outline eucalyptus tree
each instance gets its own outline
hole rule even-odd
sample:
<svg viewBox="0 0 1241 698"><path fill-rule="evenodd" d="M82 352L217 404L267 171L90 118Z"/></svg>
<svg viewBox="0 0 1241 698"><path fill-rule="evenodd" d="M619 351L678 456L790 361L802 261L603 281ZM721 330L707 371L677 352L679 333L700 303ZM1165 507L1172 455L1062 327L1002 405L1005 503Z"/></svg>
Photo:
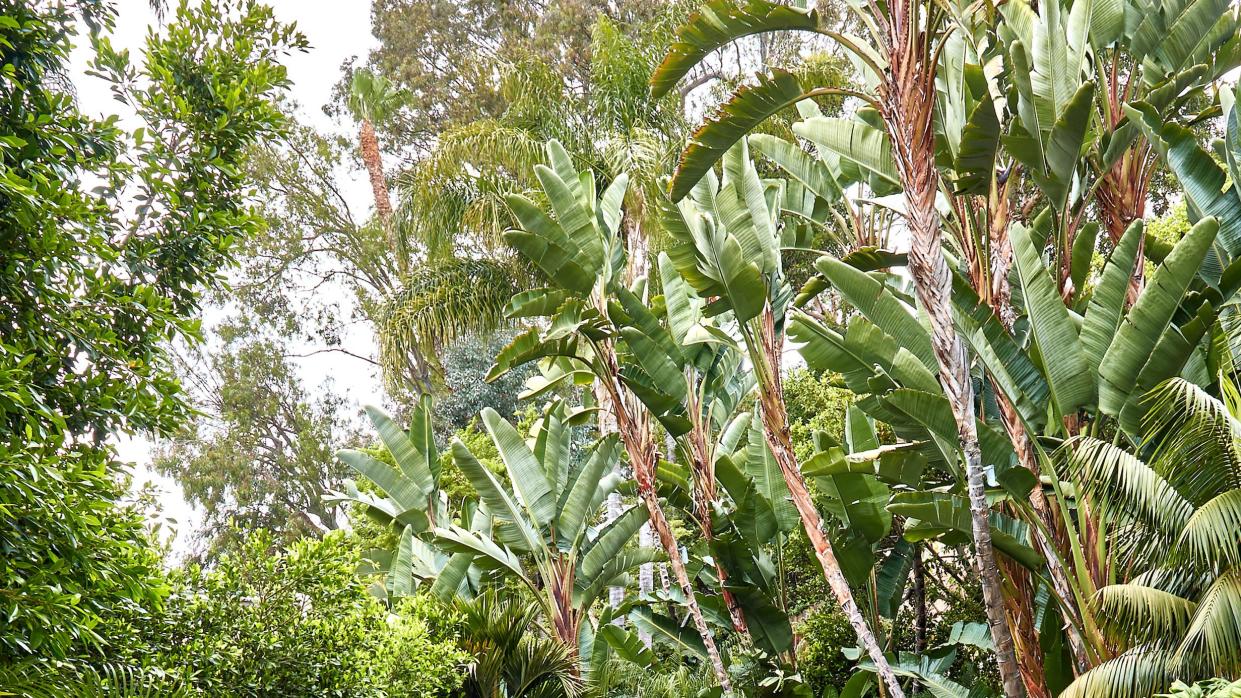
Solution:
<svg viewBox="0 0 1241 698"><path fill-rule="evenodd" d="M681 556L681 549L656 490L658 455L648 412L634 406L642 386L626 379L617 356L628 341L621 330L632 322L624 304L613 299L629 273L621 227L628 176L621 174L598 197L592 172L578 172L564 148L554 140L546 146L550 166L539 165L535 171L554 215L550 215L525 196L513 195L507 199L522 227L505 233L506 241L539 268L552 285L523 292L512 299L508 315L514 318L548 317L547 323L521 334L499 353L487 378L494 379L517 366L544 358L566 358L574 370L564 372L558 380L567 381L579 370L594 378L605 398L633 470L639 496L645 506L709 660L724 691L731 694L731 682ZM642 279L629 291L634 298L642 298Z"/></svg>

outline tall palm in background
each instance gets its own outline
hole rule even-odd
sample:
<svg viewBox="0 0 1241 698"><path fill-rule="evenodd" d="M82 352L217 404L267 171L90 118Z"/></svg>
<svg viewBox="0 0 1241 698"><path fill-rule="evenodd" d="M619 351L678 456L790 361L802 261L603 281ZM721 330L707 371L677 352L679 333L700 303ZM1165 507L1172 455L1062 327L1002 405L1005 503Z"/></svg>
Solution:
<svg viewBox="0 0 1241 698"><path fill-rule="evenodd" d="M387 79L366 69L360 69L353 74L347 104L354 117L360 122L359 147L362 160L368 172L377 217L397 258L398 266L402 274L407 274L409 261L393 225L393 211L375 125L389 119L400 107L405 98L401 90Z"/></svg>
<svg viewBox="0 0 1241 698"><path fill-rule="evenodd" d="M402 237L426 251L425 263L409 273L402 290L387 301L379 328L381 361L392 386L402 383L403 357L415 350L432 361L445 345L459 338L514 324L504 311L510 297L545 282L537 268L512 251L501 235L517 223L505 197L515 194L539 198L541 194L534 170L543 160L543 144L552 138L562 143L576 165L609 179L627 173L632 184L627 194L626 225L629 243L645 247L647 239L659 236L654 207L645 203L660 192L659 180L670 168L683 131L679 99L652 100L644 86L662 48L662 38L651 29L665 20L661 14L648 25L626 26L603 17L593 25L589 91L566 85L550 65L527 57L502 66L500 91L509 106L500 115L463 124L440 133L434 150L397 179L400 201L393 216Z"/></svg>

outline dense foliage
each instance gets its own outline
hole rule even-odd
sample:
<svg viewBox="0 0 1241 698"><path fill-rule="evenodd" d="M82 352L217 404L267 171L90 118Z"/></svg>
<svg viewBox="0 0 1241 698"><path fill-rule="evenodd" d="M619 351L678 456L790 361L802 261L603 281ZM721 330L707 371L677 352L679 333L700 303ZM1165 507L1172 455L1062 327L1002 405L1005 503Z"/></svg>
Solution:
<svg viewBox="0 0 1241 698"><path fill-rule="evenodd" d="M124 487L110 444L115 434L140 432L170 433L188 414L166 346L171 340L196 336L199 292L227 261L232 242L261 226L247 206L247 184L238 171L251 144L274 135L282 121L271 100L287 86L280 56L305 44L292 29L276 22L267 8L250 4L180 8L163 33L148 40L144 66L135 69L98 34L96 68L143 124L132 133L121 131L115 119L94 120L80 113L64 81L71 41L82 21L93 33L111 24L116 9L106 1L69 4L10 4L0 16L3 81L0 239L5 250L0 276L0 383L5 387L0 402L0 529L0 585L6 629L0 634L0 656L59 656L102 639L94 629L102 616L157 602L163 588L139 521L119 503Z"/></svg>
<svg viewBox="0 0 1241 698"><path fill-rule="evenodd" d="M378 47L362 66L346 63L333 113L350 123L339 138L288 122L280 57L305 41L255 2L186 3L148 40L142 70L109 46L107 2L20 9L0 17L4 40L3 229L0 376L6 469L0 473L0 681L27 695L77 695L608 697L652 696L1046 698L1234 696L1241 673L1241 366L1236 292L1241 289L1241 94L1224 80L1241 65L1241 13L1221 0L1066 0L972 5L924 0L835 4L710 0L696 12L678 3L561 1L519 8L497 0L392 0L373 7ZM109 444L137 431L165 439L157 465L207 510L205 561L163 570ZM288 345L308 338L383 375L388 408L365 406L366 435L358 438L330 384L307 385ZM58 80L78 19L89 27L96 68L145 125L132 133L83 117ZM355 220L336 178L356 153L374 213ZM376 336L373 358L343 349L345 308ZM227 318L177 367L170 347L196 343L206 301ZM711 98L725 99L690 136L685 126ZM252 181L273 192L254 209Z"/></svg>

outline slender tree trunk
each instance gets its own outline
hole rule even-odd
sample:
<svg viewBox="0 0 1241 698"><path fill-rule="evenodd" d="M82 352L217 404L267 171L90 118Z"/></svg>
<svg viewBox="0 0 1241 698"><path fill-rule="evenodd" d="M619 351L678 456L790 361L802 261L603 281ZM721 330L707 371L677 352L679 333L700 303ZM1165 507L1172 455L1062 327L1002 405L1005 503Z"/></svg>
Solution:
<svg viewBox="0 0 1241 698"><path fill-rule="evenodd" d="M1008 201L1009 191L1013 181L1012 177L1003 185L993 184L989 202L990 236L992 260L990 290L983 297L989 296L989 303L1004 327L1011 335L1016 318L1016 312L1011 303L1011 288L1009 280L1012 258L1012 246L1008 231L1010 222ZM1041 473L1032 441L1018 412L1006 394L992 381L1002 423L1021 465L1037 478ZM1064 547L1035 527L1034 534L1036 544L1047 561L1051 581L1057 595L1067 602L1074 598L1068 576L1057 554ZM1031 507L1052 536L1061 529L1059 516L1047 500L1040 484L1030 494ZM1079 670L1084 671L1088 666L1084 642L1077 629L1080 618L1071 607L1061 606L1066 617L1070 646ZM1019 607L1029 607L1034 601L1028 593L1017 602ZM1040 659L1036 671L1045 692ZM1028 689L1032 678L1026 669L1022 672ZM1028 660L1019 663L1025 668L1036 664ZM1034 643L1033 647L1041 654L1041 647ZM1038 691L1031 690L1031 695L1039 695Z"/></svg>
<svg viewBox="0 0 1241 698"><path fill-rule="evenodd" d="M393 210L383 168L377 136L372 123L365 118L362 122L359 136L361 155L368 172L376 212L390 248L398 260L398 267L403 275L408 272L408 263L399 244L393 220Z"/></svg>
<svg viewBox="0 0 1241 698"><path fill-rule="evenodd" d="M925 652L927 644L927 612L924 564L922 554L922 544L916 542L913 546L914 561L913 559L912 580L913 586L912 591L915 617L914 632L914 652L919 655ZM920 683L915 683L911 692L913 696L918 696L922 693Z"/></svg>
<svg viewBox="0 0 1241 698"><path fill-rule="evenodd" d="M691 470L693 477L693 501L694 513L705 541L709 547L714 539L711 518L713 504L717 498L716 480L710 450L707 445L707 428L702 422L703 417L700 406L696 403L692 389L688 411L695 423L687 435ZM721 594L735 631L748 639L749 631L743 611L735 595L727 588L728 574L718 555L712 554L713 564L720 586Z"/></svg>
<svg viewBox="0 0 1241 698"><path fill-rule="evenodd" d="M976 423L973 392L965 350L954 328L951 311L952 276L941 247L941 229L935 203L939 179L935 164L933 120L935 65L929 60L929 47L920 43L926 40L919 28L901 27L890 52L892 74L883 90L884 113L906 202L906 221L911 237L909 265L919 303L929 319L933 349L940 369L940 383L953 412L964 459L977 564L989 626L996 649L997 662L1007 698L1023 698L1023 685L1005 612L1001 578L990 534L990 511Z"/></svg>
<svg viewBox="0 0 1241 698"><path fill-rule="evenodd" d="M803 527L819 561L828 585L857 636L860 643L871 659L891 698L904 698L904 692L873 632L865 619L839 564L822 518L814 504L794 453L782 389L781 366L781 342L775 331L773 315L769 305L761 316L759 353L763 359L763 366L758 367L761 413L766 438L791 494L791 499L801 518Z"/></svg>
<svg viewBox="0 0 1241 698"><path fill-rule="evenodd" d="M927 629L928 625L925 580L925 571L921 544L914 544L913 585L915 620L915 652L921 654L927 649Z"/></svg>

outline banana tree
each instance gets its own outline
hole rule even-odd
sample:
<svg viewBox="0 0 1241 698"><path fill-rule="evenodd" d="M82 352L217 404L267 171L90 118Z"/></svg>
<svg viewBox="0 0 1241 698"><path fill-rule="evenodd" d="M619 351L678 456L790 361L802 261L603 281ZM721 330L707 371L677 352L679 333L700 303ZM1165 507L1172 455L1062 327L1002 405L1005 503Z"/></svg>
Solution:
<svg viewBox="0 0 1241 698"><path fill-rule="evenodd" d="M553 211L551 216L524 196L510 196L508 202L522 227L505 233L505 240L541 270L553 285L514 296L508 313L511 318L548 317L545 327L531 329L515 338L498 356L487 380L493 380L516 366L540 359L566 359L574 369L564 373L571 376L578 369L589 372L598 381L633 469L639 497L643 501L718 682L726 693L731 693L731 681L696 596L693 584L681 558L680 547L656 491L658 456L647 412L635 408L634 387L625 381L618 358L618 346L628 341L621 331L629 322L609 300L623 286L626 275L626 247L618 233L624 215L622 209L628 178L621 174L597 197L592 173L577 171L559 142L551 141L547 148L550 166L539 166L535 171Z"/></svg>
<svg viewBox="0 0 1241 698"><path fill-rule="evenodd" d="M488 407L482 413L482 422L504 463L508 481L506 485L459 440L452 443L452 458L476 490L495 521L489 535L447 523L435 528L434 544L446 551L470 556L475 566L500 578L511 578L527 587L539 603L555 637L585 662L592 658L596 632L590 621L591 612L607 594L607 589L639 565L660 558L654 550L633 548L630 544L649 515L643 507L632 507L603 527L595 527L603 502L622 480L613 472L621 450L614 434L597 441L577 467L564 403L555 403L546 410L529 445L513 426ZM611 630L603 637L627 649L633 643L629 635Z"/></svg>
<svg viewBox="0 0 1241 698"><path fill-rule="evenodd" d="M432 580L434 593L441 596L472 595L469 572L470 555L447 556L427 545L426 541L435 527L449 520L450 502L440 486L441 469L439 451L434 441L431 396L423 395L412 412L410 429L404 429L380 408L368 405L365 410L388 454L391 464L363 451L347 449L338 452L336 456L377 489L378 494L347 479L341 491L328 493L327 500L336 504L346 503L361 506L365 514L384 526L392 526L399 534L397 548L391 551L370 551L367 556L375 570L384 575L383 587L387 596L393 599L412 594L419 580ZM485 530L490 526L487 512L462 501L463 525Z"/></svg>
<svg viewBox="0 0 1241 698"><path fill-rule="evenodd" d="M911 239L909 266L918 298L931 327L931 349L938 366L939 379L954 418L967 479L974 541L988 618L995 641L997 659L1008 698L1020 698L1023 692L1011 634L1003 610L1002 586L990 534L985 478L974 409L974 395L963 346L956 334L951 315L952 274L942 250L940 213L935 209L940 180L936 165L935 125L937 61L950 30L943 7L923 0L899 0L888 4L854 3L849 4L869 36L861 38L821 27L816 12L795 10L756 0L741 7L718 1L678 30L678 40L652 81L656 93L675 83L706 54L743 35L791 29L820 32L837 40L859 64L874 89L869 93L802 86L790 73L774 73L736 94L712 121L700 128L685 151L669 190L674 199L682 197L734 144L764 119L785 107L817 95L843 93L857 97L873 108L876 125L869 137L859 137L849 124L831 124L832 137L844 152L879 153L878 160L890 158L893 164L879 163L902 193L905 223ZM764 412L772 412L771 439L783 441L779 416L782 411L777 370L760 366L760 384L766 384ZM769 357L780 354L774 314L765 313L764 329L755 342ZM896 678L874 657L886 684L896 685ZM800 478L790 458L784 457L786 477ZM825 560L825 570L836 565Z"/></svg>

